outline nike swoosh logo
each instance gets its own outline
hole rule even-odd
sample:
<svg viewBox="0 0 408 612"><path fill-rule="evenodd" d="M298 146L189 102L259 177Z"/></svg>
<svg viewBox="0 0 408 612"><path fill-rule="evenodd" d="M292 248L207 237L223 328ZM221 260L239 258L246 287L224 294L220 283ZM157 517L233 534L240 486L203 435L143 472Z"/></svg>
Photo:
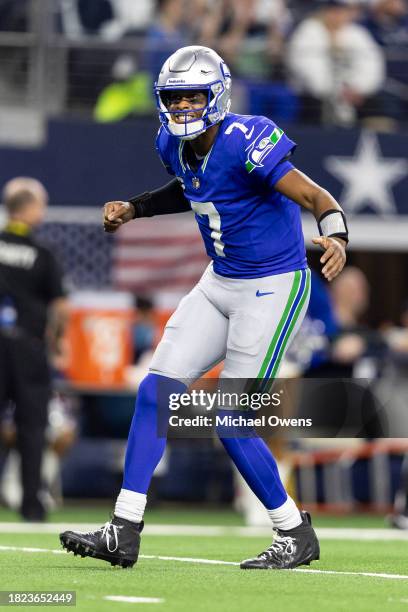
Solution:
<svg viewBox="0 0 408 612"><path fill-rule="evenodd" d="M261 292L258 290L257 289L256 296L256 297L260 297L268 295L271 295L275 293L273 292Z"/></svg>
<svg viewBox="0 0 408 612"><path fill-rule="evenodd" d="M252 126L252 128L249 133L250 134L245 134L245 137L248 141L251 138L254 130L254 126Z"/></svg>

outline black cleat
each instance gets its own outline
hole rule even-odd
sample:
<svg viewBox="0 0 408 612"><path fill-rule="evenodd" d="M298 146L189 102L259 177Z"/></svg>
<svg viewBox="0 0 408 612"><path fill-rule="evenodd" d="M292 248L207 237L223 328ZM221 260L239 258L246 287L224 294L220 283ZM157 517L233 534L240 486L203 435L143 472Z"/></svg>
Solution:
<svg viewBox="0 0 408 612"><path fill-rule="evenodd" d="M240 569L292 569L301 565L309 565L311 561L320 559L320 549L317 537L312 527L310 515L306 512L301 512L302 522L299 526L289 530L275 530L276 534L270 547L255 558L245 560L241 562Z"/></svg>
<svg viewBox="0 0 408 612"><path fill-rule="evenodd" d="M118 565L124 568L131 567L135 564L138 558L140 545L140 534L144 525L143 521L139 523L134 523L130 521L114 516L111 521L106 523L103 527L92 532L84 533L80 533L72 531L66 531L60 535L60 541L63 547L68 551L74 552L74 555L88 556L110 562L113 566Z"/></svg>

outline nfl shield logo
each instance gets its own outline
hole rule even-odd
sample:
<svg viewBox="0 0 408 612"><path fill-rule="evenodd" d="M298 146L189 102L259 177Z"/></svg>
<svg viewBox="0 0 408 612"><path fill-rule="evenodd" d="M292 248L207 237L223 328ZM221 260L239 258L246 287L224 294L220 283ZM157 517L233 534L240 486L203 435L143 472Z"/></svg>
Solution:
<svg viewBox="0 0 408 612"><path fill-rule="evenodd" d="M194 189L199 189L200 187L200 182L199 178L195 177L193 177L192 180L192 184Z"/></svg>

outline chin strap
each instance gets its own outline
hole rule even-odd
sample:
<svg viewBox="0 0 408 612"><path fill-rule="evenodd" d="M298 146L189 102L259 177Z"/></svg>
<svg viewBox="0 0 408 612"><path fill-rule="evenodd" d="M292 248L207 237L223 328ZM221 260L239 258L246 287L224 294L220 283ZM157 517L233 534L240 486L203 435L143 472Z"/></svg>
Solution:
<svg viewBox="0 0 408 612"><path fill-rule="evenodd" d="M175 136L180 138L184 140L191 140L197 137L207 129L204 121L201 118L195 121L180 123L180 124L173 121L169 121L168 126L169 131ZM187 132L193 127L192 133Z"/></svg>

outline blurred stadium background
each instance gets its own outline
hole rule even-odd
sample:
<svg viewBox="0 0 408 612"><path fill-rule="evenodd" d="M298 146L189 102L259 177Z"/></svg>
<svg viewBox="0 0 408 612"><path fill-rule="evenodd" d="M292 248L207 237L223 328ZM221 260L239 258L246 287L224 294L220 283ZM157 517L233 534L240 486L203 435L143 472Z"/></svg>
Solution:
<svg viewBox="0 0 408 612"><path fill-rule="evenodd" d="M192 215L143 220L127 226L113 237L102 233L101 206L110 199L124 199L168 180L153 147L158 125L151 85L164 59L179 46L198 43L214 47L225 57L233 72L233 111L271 116L299 145L293 162L337 197L348 215L350 230L349 273L330 289L319 278L319 252L309 250L309 261L316 272L316 307L310 314L284 369L284 375L364 378L383 400L386 410L356 439L303 440L284 449L274 441L293 494L310 508L336 512L367 511L383 514L391 511L408 443L407 385L404 380L408 361L408 8L405 0L369 0L359 3L307 0L0 0L0 184L17 175L35 176L48 187L51 206L39 236L56 251L64 268L72 309L64 353L55 358L55 394L50 406L49 448L44 467L49 508L61 506L64 500L113 500L120 487L124 449L137 388L168 315L200 276L207 261ZM251 525L266 520L233 473L227 458L214 440L172 440L155 476L150 502L160 507L171 502L241 509ZM5 505L18 507L16 460L13 450L12 406L2 422L3 447L1 495ZM316 230L314 219L303 219L308 246Z"/></svg>

